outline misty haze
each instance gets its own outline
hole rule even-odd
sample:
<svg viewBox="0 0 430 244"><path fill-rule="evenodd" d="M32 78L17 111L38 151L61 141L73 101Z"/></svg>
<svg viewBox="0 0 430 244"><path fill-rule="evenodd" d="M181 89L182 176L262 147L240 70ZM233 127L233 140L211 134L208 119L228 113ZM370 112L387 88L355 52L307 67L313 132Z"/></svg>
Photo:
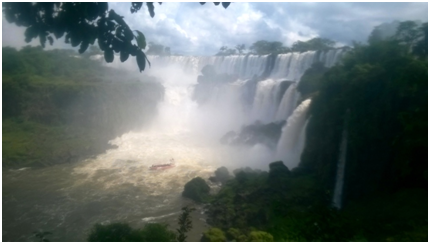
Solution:
<svg viewBox="0 0 430 244"><path fill-rule="evenodd" d="M396 241L428 241L428 171L427 154L428 46L428 3L166 3L3 3L2 44L2 241L145 241L240 241L281 242Z"/></svg>

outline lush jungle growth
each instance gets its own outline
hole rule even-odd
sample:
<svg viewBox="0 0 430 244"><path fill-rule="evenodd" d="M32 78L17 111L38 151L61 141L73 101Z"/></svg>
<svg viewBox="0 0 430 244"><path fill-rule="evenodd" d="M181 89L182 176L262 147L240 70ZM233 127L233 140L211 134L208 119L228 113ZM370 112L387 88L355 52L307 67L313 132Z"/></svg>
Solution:
<svg viewBox="0 0 430 244"><path fill-rule="evenodd" d="M118 70L107 68L99 61L92 60L71 50L59 50L45 51L40 47L25 47L18 51L12 48L4 47L3 51L2 96L2 117L3 167L38 166L59 163L71 162L83 157L103 152L108 146L107 141L122 133L138 128L152 117L156 111L156 103L162 99L164 88L153 78L146 76L139 78ZM144 111L139 114L134 111Z"/></svg>

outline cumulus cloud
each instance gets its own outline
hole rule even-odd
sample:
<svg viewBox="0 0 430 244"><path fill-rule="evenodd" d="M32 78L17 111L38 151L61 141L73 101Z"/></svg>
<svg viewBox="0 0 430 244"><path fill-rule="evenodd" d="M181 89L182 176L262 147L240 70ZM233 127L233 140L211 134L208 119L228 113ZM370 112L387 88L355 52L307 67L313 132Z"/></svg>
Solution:
<svg viewBox="0 0 430 244"><path fill-rule="evenodd" d="M353 40L358 41L365 42L368 36L375 26L387 22L391 22L397 20L403 21L408 20L420 20L427 21L428 17L427 3L342 3L277 3L277 8L283 10L282 14L278 11L274 11L263 3L253 3L254 10L259 10L267 14L269 18L277 22L282 22L285 18L289 19L287 26L294 29L294 33L304 33L304 37L311 36L318 36L332 39L338 42L349 43Z"/></svg>
<svg viewBox="0 0 430 244"><path fill-rule="evenodd" d="M145 4L139 12L134 14L130 14L130 3L109 3L110 7L123 16L133 30L141 30L149 41L171 47L171 52L187 55L214 55L222 45L233 47L238 44L244 44L248 47L253 43L259 40L280 41L289 47L297 40L304 41L318 36L331 39L344 44L350 44L352 40L364 42L374 27L385 22L412 20L420 20L424 22L428 19L427 3L268 3L252 3L236 2L231 4L227 9L208 3L204 5L194 2L188 3L168 2L161 5L155 4L155 17L151 18L148 13ZM24 28L17 27L6 22L3 17L2 29L3 33L3 45L18 47L28 44L24 42ZM64 48L69 46L64 44L64 40L58 40L54 47ZM31 45L39 45L38 41L32 41Z"/></svg>

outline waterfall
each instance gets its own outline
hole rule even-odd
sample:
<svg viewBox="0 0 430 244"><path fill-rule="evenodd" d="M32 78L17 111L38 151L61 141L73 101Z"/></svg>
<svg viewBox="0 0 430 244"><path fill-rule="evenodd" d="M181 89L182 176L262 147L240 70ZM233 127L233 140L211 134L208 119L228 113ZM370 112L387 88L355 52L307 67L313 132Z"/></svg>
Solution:
<svg viewBox="0 0 430 244"><path fill-rule="evenodd" d="M268 63L270 55L242 55L220 56L157 56L149 55L148 57L153 66L163 66L172 64L179 65L183 70L197 75L203 67L207 65L213 65L217 73L235 75L242 80L251 78L254 76L260 77L264 72ZM318 61L323 62L326 67L333 67L344 53L343 49L333 49L325 52L322 52L317 55L318 51L309 51L301 53L296 52L276 55L272 70L269 70L269 78L276 80L280 80L299 81L301 77L304 73L314 62Z"/></svg>
<svg viewBox="0 0 430 244"><path fill-rule="evenodd" d="M258 120L262 122L271 122L273 117L276 112L276 98L275 93L278 87L279 87L279 83L272 79L268 79L258 83L253 106L252 108L251 121Z"/></svg>
<svg viewBox="0 0 430 244"><path fill-rule="evenodd" d="M334 192L333 197L333 206L337 208L338 209L340 209L342 205L342 195L344 180L344 174L346 161L347 145L347 137L346 120L344 123L344 127L342 133L342 137L339 152L339 157L337 167L336 180Z"/></svg>
<svg viewBox="0 0 430 244"><path fill-rule="evenodd" d="M297 53L289 53L287 54L282 54L278 55L275 61L274 67L271 74L271 77L278 78L287 77L288 72L290 63L293 58L293 56L297 55Z"/></svg>
<svg viewBox="0 0 430 244"><path fill-rule="evenodd" d="M333 49L323 53L320 53L318 61L322 62L325 66L329 68L334 66L338 61L343 54L344 54L344 50L342 49Z"/></svg>
<svg viewBox="0 0 430 244"><path fill-rule="evenodd" d="M294 83L289 86L287 90L284 94L280 103L280 105L275 118L277 121L280 120L284 120L288 118L294 109L296 102L297 94L298 96L296 89L296 84Z"/></svg>
<svg viewBox="0 0 430 244"><path fill-rule="evenodd" d="M201 69L207 65L212 65L215 73L219 75L214 77L209 84L200 86L199 91L207 92L199 95L206 97L203 101L206 112L208 121L218 121L220 127L233 129L245 124L250 124L257 120L266 123L283 120L288 120L278 143L277 156L286 162L290 167L294 167L298 164L301 151L298 140L305 126L305 116L310 100L305 101L295 110L300 95L296 90L298 83L306 70L310 68L314 62L321 62L327 67L331 67L336 64L344 53L343 49L333 49L326 51L309 51L301 53L296 52L274 55L243 55L221 56L207 56L203 57L193 56L149 56L153 68L171 65L176 66L192 76L196 77L201 74ZM292 82L287 89L286 82Z"/></svg>
<svg viewBox="0 0 430 244"><path fill-rule="evenodd" d="M309 117L304 124L303 127L300 132L299 138L297 144L297 151L299 152L298 157L299 162L300 160L300 158L305 146L306 136L306 129L310 119Z"/></svg>
<svg viewBox="0 0 430 244"><path fill-rule="evenodd" d="M278 79L293 81L299 81L301 77L308 68L310 68L315 59L316 51L309 51L302 53L295 53L281 54L277 56L274 67L270 75L271 78Z"/></svg>
<svg viewBox="0 0 430 244"><path fill-rule="evenodd" d="M288 166L290 169L296 167L299 163L304 144L303 141L304 140L305 126L307 125L306 118L307 112L311 103L311 99L307 99L300 104L294 111L293 113L288 119L286 124L282 130L282 134L279 141L276 151L276 156L277 160L282 160L286 166ZM302 143L299 142L302 136Z"/></svg>
<svg viewBox="0 0 430 244"><path fill-rule="evenodd" d="M209 97L209 102L205 104L203 110L210 110L210 115L217 124L221 127L227 128L229 125L233 128L238 127L248 122L247 117L246 110L242 106L241 89L246 81L238 80L238 81L228 84L222 86L216 87Z"/></svg>

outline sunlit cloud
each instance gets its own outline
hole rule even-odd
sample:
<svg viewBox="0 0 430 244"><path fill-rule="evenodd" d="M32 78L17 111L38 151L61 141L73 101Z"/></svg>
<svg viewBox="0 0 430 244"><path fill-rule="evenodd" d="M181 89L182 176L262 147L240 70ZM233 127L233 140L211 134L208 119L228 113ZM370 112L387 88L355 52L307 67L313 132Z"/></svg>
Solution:
<svg viewBox="0 0 430 244"><path fill-rule="evenodd" d="M188 3L168 2L161 5L155 4L155 17L151 18L148 13L145 4L138 13L130 14L130 3L109 3L110 8L122 15L133 30L141 30L145 35L148 41L171 47L173 53L188 55L214 55L222 45L233 47L238 44L244 44L248 47L257 40L279 41L288 46L299 40L304 41L318 36L331 39L343 44L350 44L352 40L365 42L373 27L386 22L412 20L428 21L427 3L246 3L242 2L232 3L226 10L221 6L216 6L210 3L203 5L194 2ZM3 18L2 28L3 32L3 46L20 47L28 44L24 42L24 28L7 23ZM71 48L62 41L57 41L54 47L61 48ZM39 45L38 41L34 40L30 45Z"/></svg>

